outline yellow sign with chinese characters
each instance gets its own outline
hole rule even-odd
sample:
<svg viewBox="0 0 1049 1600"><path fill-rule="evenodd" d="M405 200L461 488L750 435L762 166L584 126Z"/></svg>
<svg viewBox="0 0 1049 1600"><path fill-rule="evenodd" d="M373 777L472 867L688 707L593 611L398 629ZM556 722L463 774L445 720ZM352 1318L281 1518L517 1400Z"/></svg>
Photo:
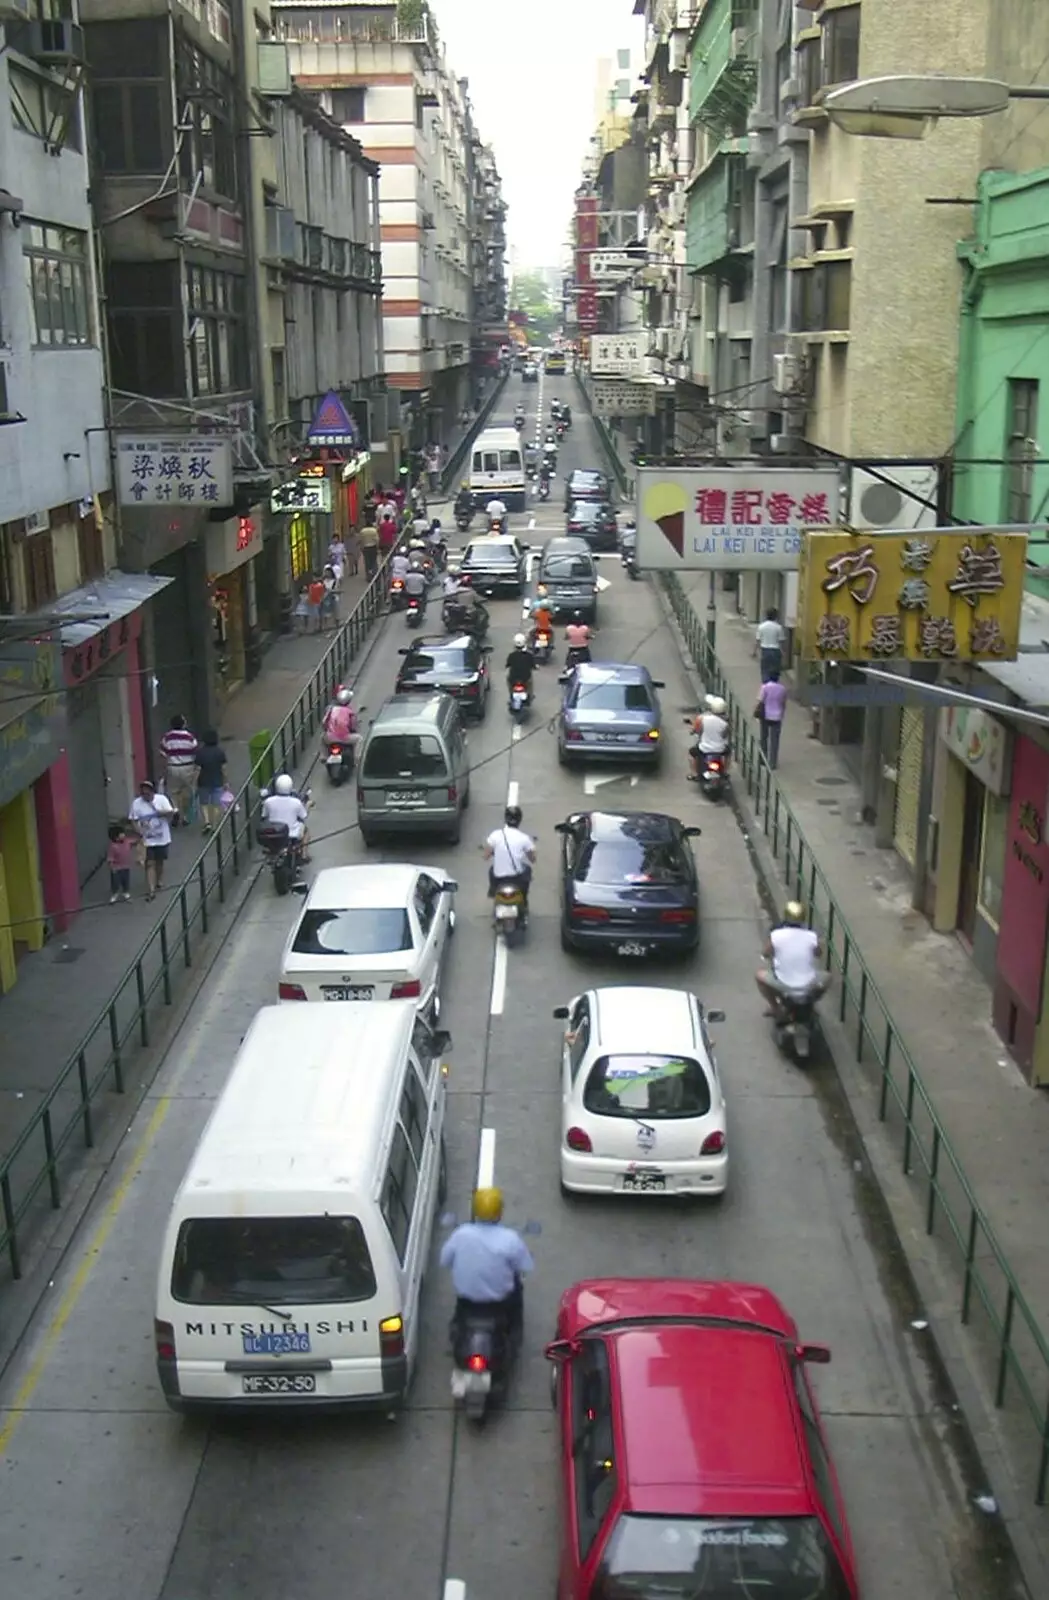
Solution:
<svg viewBox="0 0 1049 1600"><path fill-rule="evenodd" d="M836 531L806 533L799 575L799 644L801 659L820 661L1009 661L1017 656L1028 534L987 528L924 529L910 534Z"/></svg>

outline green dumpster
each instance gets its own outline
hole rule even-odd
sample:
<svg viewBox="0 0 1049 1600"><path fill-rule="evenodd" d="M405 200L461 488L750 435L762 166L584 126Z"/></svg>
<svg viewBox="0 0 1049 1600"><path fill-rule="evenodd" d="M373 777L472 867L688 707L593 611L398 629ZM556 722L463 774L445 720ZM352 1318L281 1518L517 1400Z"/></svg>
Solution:
<svg viewBox="0 0 1049 1600"><path fill-rule="evenodd" d="M270 747L274 736L270 730L260 730L248 740L251 766L251 781L258 788L267 787L272 784L275 770L273 755Z"/></svg>

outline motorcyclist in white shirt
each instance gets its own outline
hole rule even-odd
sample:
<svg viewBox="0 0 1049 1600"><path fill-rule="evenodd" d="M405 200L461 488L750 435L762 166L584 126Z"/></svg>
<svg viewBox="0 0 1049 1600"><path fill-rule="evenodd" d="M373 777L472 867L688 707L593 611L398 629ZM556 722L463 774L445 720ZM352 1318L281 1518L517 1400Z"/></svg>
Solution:
<svg viewBox="0 0 1049 1600"><path fill-rule="evenodd" d="M482 849L482 854L489 863L489 898L493 898L497 882L510 880L520 883L524 897L525 909L527 913L530 884L536 856L536 840L521 830L522 812L519 806L508 806L504 814L504 825L490 833Z"/></svg>
<svg viewBox="0 0 1049 1600"><path fill-rule="evenodd" d="M403 578L407 575L410 565L409 557L403 547L399 547L391 559L390 566L391 578L398 577Z"/></svg>
<svg viewBox="0 0 1049 1600"><path fill-rule="evenodd" d="M308 815L307 807L295 792L293 779L288 775L282 774L275 780L274 789L264 800L261 811L262 819L266 823L287 825L290 839L299 843L303 852L302 861L309 860L305 853L308 843L308 832L306 826Z"/></svg>
<svg viewBox="0 0 1049 1600"><path fill-rule="evenodd" d="M486 510L489 526L496 520L501 520L505 526L507 511L505 503L498 498L494 498L487 503Z"/></svg>
<svg viewBox="0 0 1049 1600"><path fill-rule="evenodd" d="M690 768L689 781L699 782L701 775L701 764L707 756L722 755L727 763L730 746L730 727L725 715L727 708L725 700L718 695L706 695L704 709L693 721L693 731L697 739L689 752Z"/></svg>
<svg viewBox="0 0 1049 1600"><path fill-rule="evenodd" d="M756 974L758 988L768 1003L771 1016L779 1016L784 998L802 998L815 1001L825 992L832 977L821 968L821 945L817 934L807 926L804 906L799 901L790 901L785 905L782 924L771 932L763 951L768 964Z"/></svg>

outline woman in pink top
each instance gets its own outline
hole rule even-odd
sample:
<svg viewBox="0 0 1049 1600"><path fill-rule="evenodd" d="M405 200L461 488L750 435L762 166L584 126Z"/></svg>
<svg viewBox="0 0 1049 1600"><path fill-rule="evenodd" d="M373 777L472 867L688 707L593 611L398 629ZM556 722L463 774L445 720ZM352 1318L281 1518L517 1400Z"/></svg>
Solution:
<svg viewBox="0 0 1049 1600"><path fill-rule="evenodd" d="M788 693L786 686L781 684L778 670L771 670L767 679L760 688L754 714L760 719L760 748L768 763L770 770L775 770L777 766L781 733Z"/></svg>

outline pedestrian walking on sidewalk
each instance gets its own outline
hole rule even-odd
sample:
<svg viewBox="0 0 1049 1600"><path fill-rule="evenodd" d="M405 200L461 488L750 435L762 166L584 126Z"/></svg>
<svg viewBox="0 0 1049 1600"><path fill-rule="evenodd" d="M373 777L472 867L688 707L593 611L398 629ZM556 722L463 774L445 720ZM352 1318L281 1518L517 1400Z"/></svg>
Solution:
<svg viewBox="0 0 1049 1600"><path fill-rule="evenodd" d="M340 586L347 567L348 553L347 545L341 534L337 533L330 542L327 554L328 565L332 568L336 578L337 586Z"/></svg>
<svg viewBox="0 0 1049 1600"><path fill-rule="evenodd" d="M376 574L378 562L378 530L375 524L367 524L360 530L359 539L364 561L366 578L370 581Z"/></svg>
<svg viewBox="0 0 1049 1600"><path fill-rule="evenodd" d="M779 670L773 670L761 687L754 713L760 722L760 748L767 761L770 770L777 770L781 734L788 694L787 687L780 682Z"/></svg>
<svg viewBox="0 0 1049 1600"><path fill-rule="evenodd" d="M176 713L171 719L169 728L160 741L160 750L165 762L166 793L176 808L175 825L188 822L194 799L197 738L187 727L185 716Z"/></svg>
<svg viewBox="0 0 1049 1600"><path fill-rule="evenodd" d="M226 774L227 755L219 742L218 733L213 729L206 732L197 754L198 775L197 780L197 794L204 832L208 833L219 823L223 812L222 795L226 787Z"/></svg>
<svg viewBox="0 0 1049 1600"><path fill-rule="evenodd" d="M779 673L783 666L783 650L786 640L786 632L779 620L779 613L776 607L771 607L767 610L765 618L757 627L755 652L760 654L760 669L762 682L767 681L773 672Z"/></svg>
<svg viewBox="0 0 1049 1600"><path fill-rule="evenodd" d="M152 781L144 780L139 787L139 795L132 804L129 815L138 832L143 852L147 889L146 900L150 901L155 898L157 890L162 887L165 862L168 857L171 841L171 822L175 809L165 794L157 792Z"/></svg>
<svg viewBox="0 0 1049 1600"><path fill-rule="evenodd" d="M120 900L130 902L130 875L133 856L135 837L132 831L123 824L114 824L109 829L109 842L107 853L111 888L110 905Z"/></svg>
<svg viewBox="0 0 1049 1600"><path fill-rule="evenodd" d="M351 529L346 538L346 569L350 575L356 576L359 571L361 552L360 536L357 529Z"/></svg>

